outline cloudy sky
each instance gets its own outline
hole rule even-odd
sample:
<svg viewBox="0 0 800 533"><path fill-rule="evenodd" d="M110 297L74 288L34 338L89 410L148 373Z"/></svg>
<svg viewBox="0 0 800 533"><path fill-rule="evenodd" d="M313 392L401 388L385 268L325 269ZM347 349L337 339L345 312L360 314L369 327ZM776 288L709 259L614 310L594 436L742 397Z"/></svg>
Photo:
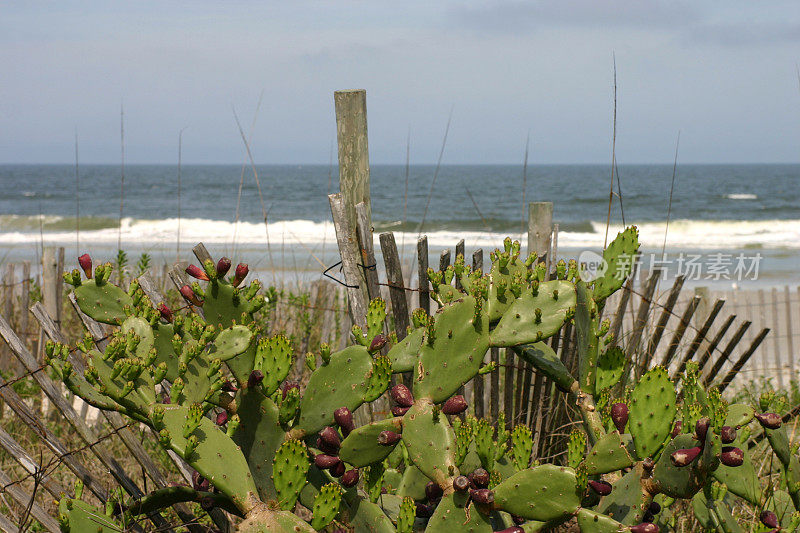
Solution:
<svg viewBox="0 0 800 533"><path fill-rule="evenodd" d="M412 163L435 163L450 113L452 121L443 161L447 163L520 163L529 131L532 163L607 162L611 153L613 85L612 56L616 55L618 86L617 160L621 163L671 162L677 133L681 131L680 159L684 162L800 162L800 91L797 68L800 57L800 6L796 0L764 2L597 0L458 2L453 1L131 2L100 1L79 3L7 2L0 4L0 162L73 162L76 129L82 162L118 162L120 155L120 106L124 106L127 162L132 163L176 163L179 130L183 129L185 163L240 163L244 157L233 109L247 131L254 121L252 151L258 163L328 163L335 138L333 90L358 87L367 89L371 161L378 163L404 162L409 131Z"/></svg>

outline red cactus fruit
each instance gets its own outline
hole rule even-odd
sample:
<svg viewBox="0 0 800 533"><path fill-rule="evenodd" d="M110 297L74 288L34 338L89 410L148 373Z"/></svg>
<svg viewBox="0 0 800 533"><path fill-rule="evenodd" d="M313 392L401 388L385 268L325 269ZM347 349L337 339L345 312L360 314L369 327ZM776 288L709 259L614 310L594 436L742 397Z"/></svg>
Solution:
<svg viewBox="0 0 800 533"><path fill-rule="evenodd" d="M612 485L606 481L598 480L589 480L588 483L589 487L600 496L605 496L609 495L612 491Z"/></svg>
<svg viewBox="0 0 800 533"><path fill-rule="evenodd" d="M378 444L386 446L392 446L398 443L401 439L401 435L395 432L387 430L384 430L379 434L378 439Z"/></svg>
<svg viewBox="0 0 800 533"><path fill-rule="evenodd" d="M338 450L341 445L341 440L337 431L332 427L328 426L324 428L319 432L320 438L330 447Z"/></svg>
<svg viewBox="0 0 800 533"><path fill-rule="evenodd" d="M683 423L680 419L674 423L671 434L673 438L677 437L682 431L682 427Z"/></svg>
<svg viewBox="0 0 800 533"><path fill-rule="evenodd" d="M248 388L253 388L261 384L264 378L264 376L261 370L256 369L252 371L248 378Z"/></svg>
<svg viewBox="0 0 800 533"><path fill-rule="evenodd" d="M489 472L482 468L478 468L471 473L471 480L477 488L487 488L489 484L490 478Z"/></svg>
<svg viewBox="0 0 800 533"><path fill-rule="evenodd" d="M737 447L723 446L722 451L720 455L720 461L725 465L731 467L737 467L742 465L744 461L743 451Z"/></svg>
<svg viewBox="0 0 800 533"><path fill-rule="evenodd" d="M205 271L196 265L191 264L184 270L187 274L197 279L204 281L209 281L209 278Z"/></svg>
<svg viewBox="0 0 800 533"><path fill-rule="evenodd" d="M170 323L174 322L173 321L173 314L170 308L166 304L162 302L158 307L161 318Z"/></svg>
<svg viewBox="0 0 800 533"><path fill-rule="evenodd" d="M732 442L736 439L737 433L734 427L728 426L723 426L720 430L720 434L721 440L723 444L728 444Z"/></svg>
<svg viewBox="0 0 800 533"><path fill-rule="evenodd" d="M350 469L345 472L341 478L340 482L344 487L349 488L354 486L358 483L359 477L359 469Z"/></svg>
<svg viewBox="0 0 800 533"><path fill-rule="evenodd" d="M453 479L453 487L456 491L460 492L464 492L469 489L470 483L469 479L466 476L460 475Z"/></svg>
<svg viewBox="0 0 800 533"><path fill-rule="evenodd" d="M336 423L340 428L345 438L352 431L355 429L352 413L350 411L347 407L340 407L334 411L334 419Z"/></svg>
<svg viewBox="0 0 800 533"><path fill-rule="evenodd" d="M410 408L411 407L393 406L392 405L391 410L393 416L403 416Z"/></svg>
<svg viewBox="0 0 800 533"><path fill-rule="evenodd" d="M619 433L623 433L628 420L628 415L629 413L627 405L623 403L614 403L611 408L611 417L613 422Z"/></svg>
<svg viewBox="0 0 800 533"><path fill-rule="evenodd" d="M660 530L658 526L652 523L640 523L642 524L635 525L630 527L631 533L659 533Z"/></svg>
<svg viewBox="0 0 800 533"><path fill-rule="evenodd" d="M707 416L699 419L696 423L695 430L695 436L701 443L705 441L710 424L710 420Z"/></svg>
<svg viewBox="0 0 800 533"><path fill-rule="evenodd" d="M699 447L692 447L694 448L682 449L677 450L671 454L670 459L674 466L679 467L683 467L692 463L697 456L701 453L702 449Z"/></svg>
<svg viewBox="0 0 800 533"><path fill-rule="evenodd" d="M447 415L454 415L459 414L465 411L469 407L465 399L462 395L457 395L450 398L446 401L442 407L442 412Z"/></svg>
<svg viewBox="0 0 800 533"><path fill-rule="evenodd" d="M411 392L408 387L403 384L398 384L390 389L390 395L393 401L402 407L411 407L414 402L413 396Z"/></svg>
<svg viewBox="0 0 800 533"><path fill-rule="evenodd" d="M249 273L249 269L248 265L244 263L241 263L236 266L234 281L233 279L232 284L234 287L238 287Z"/></svg>
<svg viewBox="0 0 800 533"><path fill-rule="evenodd" d="M217 273L220 278L224 276L231 268L231 260L226 257L221 257L217 264L216 269Z"/></svg>
<svg viewBox="0 0 800 533"><path fill-rule="evenodd" d="M765 413L761 414L756 414L755 416L762 426L767 429L777 429L781 427L782 423L781 417L775 413Z"/></svg>
<svg viewBox="0 0 800 533"><path fill-rule="evenodd" d="M82 254L78 259L79 266L80 266L87 278L87 279L91 279L93 274L92 265L92 260L89 254Z"/></svg>
<svg viewBox="0 0 800 533"><path fill-rule="evenodd" d="M345 473L346 468L345 463L340 461L340 462L333 466L329 471L333 477L338 478L342 477Z"/></svg>
<svg viewBox="0 0 800 533"><path fill-rule="evenodd" d="M218 426L222 426L226 424L228 420L228 415L227 411L222 411L217 414L216 419L215 421Z"/></svg>
<svg viewBox="0 0 800 533"><path fill-rule="evenodd" d="M443 490L436 482L431 481L426 484L425 493L428 501L433 501L437 500L441 498L443 494Z"/></svg>
<svg viewBox="0 0 800 533"><path fill-rule="evenodd" d="M372 340L368 349L369 353L374 353L380 351L387 343L387 338L382 334L378 334Z"/></svg>
<svg viewBox="0 0 800 533"><path fill-rule="evenodd" d="M773 512L768 510L764 510L760 515L760 520L766 527L775 528L779 527L777 515Z"/></svg>
<svg viewBox="0 0 800 533"><path fill-rule="evenodd" d="M201 307L203 304L202 300L200 300L189 285L184 285L180 290L181 295L188 301L193 305L198 306L196 307Z"/></svg>
<svg viewBox="0 0 800 533"><path fill-rule="evenodd" d="M324 454L317 454L314 459L314 462L317 467L321 469L330 469L342 461L336 456Z"/></svg>

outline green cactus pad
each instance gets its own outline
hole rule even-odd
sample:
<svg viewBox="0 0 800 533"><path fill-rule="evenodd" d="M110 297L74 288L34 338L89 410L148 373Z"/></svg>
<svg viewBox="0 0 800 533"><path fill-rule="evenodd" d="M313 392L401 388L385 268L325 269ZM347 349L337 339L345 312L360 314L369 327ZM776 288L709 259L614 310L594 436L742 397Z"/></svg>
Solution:
<svg viewBox="0 0 800 533"><path fill-rule="evenodd" d="M98 287L95 279L83 281L81 285L73 290L79 307L87 315L99 322L115 325L119 325L124 321L126 316L123 310L124 306L132 306L133 302L130 296L122 289L109 283L104 283Z"/></svg>
<svg viewBox="0 0 800 533"><path fill-rule="evenodd" d="M600 438L585 457L584 462L588 475L597 475L604 474L631 467L635 463L633 447L630 435L621 435L615 431Z"/></svg>
<svg viewBox="0 0 800 533"><path fill-rule="evenodd" d="M428 398L435 403L443 402L455 393L459 387L474 377L480 368L489 345L488 320L483 313L481 320L474 321L475 298L465 295L463 299L441 309L435 314L434 337L432 344L428 339L422 345L417 366L414 370L414 384L413 391L415 399Z"/></svg>
<svg viewBox="0 0 800 533"><path fill-rule="evenodd" d="M576 305L576 297L575 288L570 282L558 280L540 283L535 296L530 289L524 289L521 295L505 312L490 336L492 346L501 347L506 347L537 342L545 339L556 333L563 325L568 315Z"/></svg>
<svg viewBox="0 0 800 533"><path fill-rule="evenodd" d="M426 497L425 488L430 479L412 464L408 464L404 472L400 484L398 487L397 494L403 497L410 497L415 500L424 500Z"/></svg>
<svg viewBox="0 0 800 533"><path fill-rule="evenodd" d="M496 508L527 519L545 522L562 519L577 512L580 507L581 497L575 473L572 469L550 465L541 465L515 474L495 487L494 491Z"/></svg>
<svg viewBox="0 0 800 533"><path fill-rule="evenodd" d="M489 281L487 311L490 321L494 322L500 319L514 302L516 298L510 289L511 284L516 280L527 280L528 268L517 258L515 258L502 267L497 260L493 261L492 266L488 275Z"/></svg>
<svg viewBox="0 0 800 533"><path fill-rule="evenodd" d="M617 533L625 530L624 526L619 522L609 517L587 509L580 509L577 514L577 520L578 526L582 532L601 533Z"/></svg>
<svg viewBox="0 0 800 533"><path fill-rule="evenodd" d="M402 501L397 518L397 533L413 533L413 527L416 516L416 507L413 499L409 497L405 497Z"/></svg>
<svg viewBox="0 0 800 533"><path fill-rule="evenodd" d="M264 376L261 387L265 395L270 396L277 390L279 386L285 379L291 367L294 352L291 343L287 337L283 335L277 335L272 337L261 339L257 345L254 365L254 369L261 370Z"/></svg>
<svg viewBox="0 0 800 533"><path fill-rule="evenodd" d="M312 514L311 526L316 530L320 530L332 522L339 512L342 500L342 488L336 483L330 483L323 486L314 502Z"/></svg>
<svg viewBox="0 0 800 533"><path fill-rule="evenodd" d="M594 281L594 295L595 301L600 302L604 300L622 286L632 270L635 256L639 248L638 230L635 226L631 226L618 234L603 252L603 257L607 266L602 275Z"/></svg>
<svg viewBox="0 0 800 533"><path fill-rule="evenodd" d="M380 506L365 499L352 494L349 490L344 496L345 500L348 505L348 514L350 519L350 523L356 531L368 533L396 533L395 528L390 519Z"/></svg>
<svg viewBox="0 0 800 533"><path fill-rule="evenodd" d="M661 367L655 367L643 375L632 392L629 403L629 417L628 428L633 438L638 458L654 457L670 434L676 414L676 392L673 384L669 379L667 371Z"/></svg>
<svg viewBox="0 0 800 533"><path fill-rule="evenodd" d="M753 420L755 412L751 406L744 404L737 403L729 405L727 417L725 421L725 425L737 428L745 426Z"/></svg>
<svg viewBox="0 0 800 533"><path fill-rule="evenodd" d="M308 434L316 432L333 422L333 412L340 407L346 407L352 412L362 404L368 380L373 368L372 357L364 346L352 346L332 355L329 363L320 367L311 375L301 403L301 411L298 427Z"/></svg>
<svg viewBox="0 0 800 533"><path fill-rule="evenodd" d="M764 431L771 447L783 468L783 479L788 492L791 497L794 504L795 508L800 508L800 463L796 455L792 453L792 449L787 435L785 425L777 429L769 429L765 428Z"/></svg>
<svg viewBox="0 0 800 533"><path fill-rule="evenodd" d="M258 296L248 299L246 289L236 288L224 280L212 280L206 288L203 309L204 316L207 323L224 328L232 326L235 321L241 323L243 314L252 314L258 307L256 300Z"/></svg>
<svg viewBox="0 0 800 533"><path fill-rule="evenodd" d="M616 384L620 380L624 368L625 358L623 350L616 346L611 346L599 355L597 362L595 389L596 392L608 389Z"/></svg>
<svg viewBox="0 0 800 533"><path fill-rule="evenodd" d="M227 361L244 352L248 348L253 337L252 333L246 326L236 325L219 332L213 343L212 348L208 355L213 359L217 358L223 361Z"/></svg>
<svg viewBox="0 0 800 533"><path fill-rule="evenodd" d="M753 463L747 446L737 445L744 453L744 459L743 464L737 467L730 467L720 464L713 474L714 479L726 486L731 493L749 502L754 505L759 505L761 497L761 484Z"/></svg>
<svg viewBox="0 0 800 533"><path fill-rule="evenodd" d="M253 512L253 516L248 518L237 526L236 533L314 533L316 530L300 518L289 511L272 511L265 506Z"/></svg>
<svg viewBox="0 0 800 533"><path fill-rule="evenodd" d="M610 494L602 498L595 510L617 521L627 525L633 525L640 522L651 500L642 486L640 481L644 474L640 463L612 484L612 490Z"/></svg>
<svg viewBox="0 0 800 533"><path fill-rule="evenodd" d="M194 433L198 438L198 446L188 457L186 453L187 440L182 435L185 420L189 417L189 409L176 405L164 405L164 425L170 436L170 447L181 456L196 470L222 492L229 495L237 507L244 510L249 497L258 492L244 456L236 444L208 418L203 417Z"/></svg>
<svg viewBox="0 0 800 533"><path fill-rule="evenodd" d="M393 372L397 373L413 371L417 362L425 333L425 328L421 327L414 330L401 341L391 347L387 354L391 362Z"/></svg>
<svg viewBox="0 0 800 533"><path fill-rule="evenodd" d="M274 455L284 439L284 433L281 428L278 419L278 409L272 400L266 397L258 389L245 389L238 396L237 414L240 418L240 422L233 433L232 439L240 448L248 464L258 489L258 493L261 498L267 500L276 498L276 492L272 480Z"/></svg>
<svg viewBox="0 0 800 533"><path fill-rule="evenodd" d="M458 470L455 463L455 437L454 432L445 415L434 412L436 408L432 403L418 400L405 415L403 419L403 441L408 451L409 458L418 469L441 486L446 484L447 480L457 474Z"/></svg>
<svg viewBox="0 0 800 533"><path fill-rule="evenodd" d="M356 428L342 441L339 455L341 459L357 468L361 468L370 464L382 461L394 450L395 446L386 446L378 444L378 437L381 432L387 430L398 433L402 432L402 417L396 417L390 419L382 420Z"/></svg>
<svg viewBox="0 0 800 533"><path fill-rule="evenodd" d="M70 499L65 497L59 501L58 510L58 517L62 531L73 533L87 532L100 533L119 533L127 529L110 517L99 511L87 503L78 499Z"/></svg>
<svg viewBox="0 0 800 533"><path fill-rule="evenodd" d="M367 339L370 343L374 337L383 332L385 322L387 314L385 301L381 298L375 298L369 303L366 317L367 327Z"/></svg>
<svg viewBox="0 0 800 533"><path fill-rule="evenodd" d="M532 432L530 428L522 424L518 424L513 430L511 436L512 447L511 447L513 463L517 471L520 471L528 468L531 458L533 446Z"/></svg>
<svg viewBox="0 0 800 533"><path fill-rule="evenodd" d="M305 445L299 441L293 439L285 442L278 448L273 461L273 482L276 492L279 507L284 510L289 510L293 509L301 491L306 483L306 476L310 466Z"/></svg>
<svg viewBox="0 0 800 533"><path fill-rule="evenodd" d="M583 281L579 281L575 286L576 294L576 304L574 320L576 331L576 345L579 361L579 382L581 390L589 394L594 394L596 387L596 379L599 344L597 330L597 307L592 297L591 289L588 289Z"/></svg>
<svg viewBox="0 0 800 533"><path fill-rule="evenodd" d="M671 454L679 449L691 448L699 445L698 441L694 440L690 434L680 434L667 444L653 472L653 479L660 491L673 498L690 498L701 489L706 479L705 473L697 467L699 458L689 466L677 467L673 465L670 458Z"/></svg>
<svg viewBox="0 0 800 533"><path fill-rule="evenodd" d="M550 379L563 391L567 392L571 390L576 381L551 347L542 341L537 343L521 346L516 346L512 348L515 353L527 362L531 364L537 371L541 372Z"/></svg>
<svg viewBox="0 0 800 533"><path fill-rule="evenodd" d="M367 385L362 398L364 402L372 402L381 396L387 389L391 381L392 369L392 365L390 359L385 356L378 356L373 359L372 366L372 370L367 380Z"/></svg>
<svg viewBox="0 0 800 533"><path fill-rule="evenodd" d="M467 496L459 493L453 493L443 497L429 521L425 529L426 533L452 533L456 531L467 533L489 533L493 531L490 517L478 511L473 503L467 504Z"/></svg>
<svg viewBox="0 0 800 533"><path fill-rule="evenodd" d="M567 463L572 469L577 469L583 459L586 452L586 446L587 442L585 433L579 429L575 429L570 433L567 448Z"/></svg>

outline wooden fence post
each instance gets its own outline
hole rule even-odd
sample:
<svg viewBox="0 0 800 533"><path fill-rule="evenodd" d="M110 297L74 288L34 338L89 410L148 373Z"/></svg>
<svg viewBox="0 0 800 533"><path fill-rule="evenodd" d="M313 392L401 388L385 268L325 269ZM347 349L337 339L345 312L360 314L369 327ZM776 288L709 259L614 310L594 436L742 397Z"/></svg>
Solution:
<svg viewBox="0 0 800 533"><path fill-rule="evenodd" d="M360 255L356 209L357 204L364 202L363 215L367 227L371 228L370 174L369 165L366 102L366 91L361 90L334 91L334 99L336 116L340 189L345 216L351 233L344 241L351 249L347 253ZM359 283L347 282L358 286L364 300L369 298L366 275L364 269L357 269ZM357 324L359 318L353 317ZM366 246L362 242L361 249Z"/></svg>
<svg viewBox="0 0 800 533"><path fill-rule="evenodd" d="M542 410L550 390L549 381L537 373L533 398L530 399L532 375L532 366L519 360L520 367L517 371L516 385L517 389L516 394L517 400L513 417L523 424L529 416L534 425L541 428L542 416ZM550 274L550 253L552 245L553 225L552 219L553 209L553 202L530 202L528 208L528 254L537 253L537 262L544 263L548 268L547 273L548 279ZM514 359L511 350L506 350L507 359ZM541 441L538 434L534 436L537 447Z"/></svg>
<svg viewBox="0 0 800 533"><path fill-rule="evenodd" d="M428 314L430 314L430 297L428 276L427 272L428 268L428 248L427 237L425 236L418 239L417 248L418 272L418 286L419 290L418 297L418 306Z"/></svg>

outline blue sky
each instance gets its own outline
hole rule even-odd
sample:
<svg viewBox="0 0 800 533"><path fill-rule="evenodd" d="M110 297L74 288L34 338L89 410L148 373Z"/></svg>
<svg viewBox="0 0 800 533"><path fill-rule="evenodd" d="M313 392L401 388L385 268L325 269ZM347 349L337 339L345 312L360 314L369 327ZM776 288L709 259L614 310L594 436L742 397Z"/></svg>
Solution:
<svg viewBox="0 0 800 533"><path fill-rule="evenodd" d="M124 105L127 162L132 163L176 163L178 132L183 129L185 163L241 163L245 155L233 114L234 107L246 131L252 130L252 150L257 163L328 163L335 138L333 90L358 87L367 89L371 160L376 163L404 162L409 130L412 163L435 163L451 109L452 121L443 161L447 163L521 163L527 132L531 133L531 163L610 162L612 123L612 54L616 54L618 77L618 163L671 162L677 133L681 130L681 162L800 162L800 90L796 68L800 58L800 6L795 0L753 3L738 1L653 2L598 0L460 2L304 1L290 2L156 2L2 3L0 14L0 162L73 162L76 129L82 162L119 162L120 105Z"/></svg>

